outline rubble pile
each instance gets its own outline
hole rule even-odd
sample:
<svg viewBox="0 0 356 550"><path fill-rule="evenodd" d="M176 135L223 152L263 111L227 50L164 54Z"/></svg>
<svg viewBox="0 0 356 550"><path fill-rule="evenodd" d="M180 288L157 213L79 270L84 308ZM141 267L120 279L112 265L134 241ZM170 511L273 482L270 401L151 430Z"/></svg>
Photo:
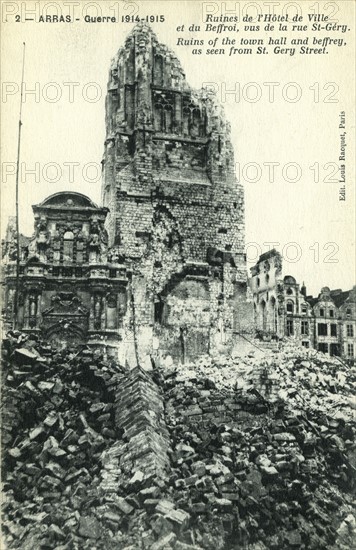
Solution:
<svg viewBox="0 0 356 550"><path fill-rule="evenodd" d="M105 495L100 489L102 465L101 460L102 453L122 437L115 423L115 399L117 386L124 377L124 369L106 360L98 353L85 349L76 352L51 350L51 346L20 336L3 341L3 363L2 462L5 499L3 510L4 517L3 530L8 548L34 549L51 548L94 548L93 541L100 535L104 544L112 535L104 519L99 520L97 510L102 505L101 513L110 516L115 505L105 500Z"/></svg>
<svg viewBox="0 0 356 550"><path fill-rule="evenodd" d="M289 347L278 352L236 358L228 357L202 358L194 364L145 372L140 367L131 371L89 349L55 351L41 342L16 334L3 345L3 431L4 533L7 547L28 550L174 549L183 550L245 548L253 550L276 549L351 549L356 531L351 494L355 470L354 436L356 428L351 399L356 381L355 371L317 354Z"/></svg>
<svg viewBox="0 0 356 550"><path fill-rule="evenodd" d="M355 392L356 372L338 361L317 352L287 346L278 353L271 353L257 359L254 354L241 358L202 359L184 368L164 372L166 420L172 439L172 476L176 502L190 515L195 544L203 548L287 549L292 548L352 548L356 538L356 524L353 514L352 490L356 461L354 438L356 427L352 398Z"/></svg>
<svg viewBox="0 0 356 550"><path fill-rule="evenodd" d="M285 341L281 350L258 349L243 356L207 356L185 366L179 372L177 380L204 377L212 378L217 388L232 388L245 391L252 390L256 391L271 403L288 401L293 408L302 410L306 408L322 412L330 408L334 409L334 416L339 419L352 420L354 416L356 384L356 370L338 359L330 357L313 349L306 349L291 342ZM167 369L171 373L176 371L174 366Z"/></svg>
<svg viewBox="0 0 356 550"><path fill-rule="evenodd" d="M166 537L161 537L161 520L170 525L167 515L175 525L187 524L188 515L165 498L165 487L170 475L170 446L161 391L151 376L140 368L129 371L99 354L88 349L55 351L48 346L18 333L3 343L3 409L2 414L3 448L2 459L5 500L3 508L3 529L7 548L26 550L53 549L59 550L132 549L143 547L158 550L164 546ZM177 539L171 533L169 540Z"/></svg>

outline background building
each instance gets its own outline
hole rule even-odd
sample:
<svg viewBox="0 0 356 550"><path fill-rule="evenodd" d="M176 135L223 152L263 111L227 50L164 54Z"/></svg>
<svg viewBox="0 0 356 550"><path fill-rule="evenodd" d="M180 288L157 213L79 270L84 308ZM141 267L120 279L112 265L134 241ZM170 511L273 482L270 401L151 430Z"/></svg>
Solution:
<svg viewBox="0 0 356 550"><path fill-rule="evenodd" d="M332 291L327 287L322 288L318 297L307 296L304 282L301 287L291 275L282 276L282 259L280 253L273 249L265 254L261 255L256 265L251 268L251 277L249 282L253 297L255 326L258 335L264 339L288 337L300 342L304 347L311 347L333 356L339 356L351 362L355 362L356 302L356 287L349 291L336 290Z"/></svg>
<svg viewBox="0 0 356 550"><path fill-rule="evenodd" d="M318 298L307 297L311 306L314 319L314 347L320 351L333 355L340 356L351 361L355 359L355 343L356 315L356 287L349 291L341 291L340 289L332 291L327 287L323 287Z"/></svg>

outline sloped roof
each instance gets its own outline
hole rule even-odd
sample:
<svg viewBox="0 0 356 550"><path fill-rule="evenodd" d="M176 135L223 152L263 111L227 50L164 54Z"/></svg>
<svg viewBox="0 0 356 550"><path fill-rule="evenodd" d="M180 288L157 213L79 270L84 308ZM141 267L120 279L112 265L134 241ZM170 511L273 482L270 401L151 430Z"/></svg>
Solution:
<svg viewBox="0 0 356 550"><path fill-rule="evenodd" d="M346 301L349 296L351 291L350 290L346 291L341 291L340 289L336 289L338 290L331 291L330 295L336 306L339 307Z"/></svg>
<svg viewBox="0 0 356 550"><path fill-rule="evenodd" d="M352 291L351 290L343 291L340 289L330 290L330 298L338 309L341 306L346 302L350 295ZM306 301L313 307L320 301L322 301L322 298L320 293L318 297L308 296L306 297Z"/></svg>

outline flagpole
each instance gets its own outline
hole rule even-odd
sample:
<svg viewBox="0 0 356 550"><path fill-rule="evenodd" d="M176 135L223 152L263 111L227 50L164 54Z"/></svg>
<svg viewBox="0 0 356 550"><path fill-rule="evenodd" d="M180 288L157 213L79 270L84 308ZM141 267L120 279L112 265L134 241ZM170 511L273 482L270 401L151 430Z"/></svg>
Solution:
<svg viewBox="0 0 356 550"><path fill-rule="evenodd" d="M14 319L14 323L16 329L18 325L19 290L20 292L20 243L19 220L19 177L20 155L21 134L22 122L21 117L22 119L23 87L24 77L25 55L25 42L23 42L22 76L21 77L20 104L19 116L18 131L17 157L16 176L16 236L17 234L16 242L17 246L16 263L16 285L15 298Z"/></svg>

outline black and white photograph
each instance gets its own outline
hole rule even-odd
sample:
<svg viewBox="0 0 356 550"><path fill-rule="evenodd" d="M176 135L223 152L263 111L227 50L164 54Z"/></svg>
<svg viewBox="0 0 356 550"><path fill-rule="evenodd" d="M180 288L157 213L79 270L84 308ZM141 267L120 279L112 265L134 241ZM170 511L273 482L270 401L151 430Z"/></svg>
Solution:
<svg viewBox="0 0 356 550"><path fill-rule="evenodd" d="M1 550L350 550L356 547L355 483L356 465L355 46L355 1L96 0L1 1L1 494Z"/></svg>

